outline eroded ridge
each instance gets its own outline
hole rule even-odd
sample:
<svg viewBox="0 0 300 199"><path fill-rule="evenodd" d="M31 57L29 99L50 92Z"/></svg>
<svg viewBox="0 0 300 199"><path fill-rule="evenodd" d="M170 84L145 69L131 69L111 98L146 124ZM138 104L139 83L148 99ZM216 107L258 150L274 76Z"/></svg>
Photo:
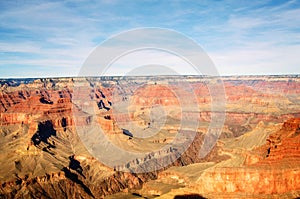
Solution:
<svg viewBox="0 0 300 199"><path fill-rule="evenodd" d="M0 148L2 152L0 156L0 179L1 183L0 192L1 198L38 198L42 197L57 198L100 198L105 196L115 198L136 196L170 198L178 196L197 194L202 197L215 198L242 197L253 198L278 197L295 198L299 196L299 129L300 105L300 82L298 76L273 76L229 77L223 78L226 94L226 119L219 140L206 157L200 158L198 153L201 147L211 119L211 96L207 85L215 83L212 77L201 77L187 76L185 80L192 87L196 97L193 103L197 103L199 109L192 109L186 106L183 111L175 92L184 95L178 86L177 77L162 76L143 84L150 77L139 77L129 78L126 85L117 91L119 77L88 78L61 78L47 79L1 80L0 105L0 119L1 131ZM100 126L108 140L124 150L146 152L146 156L132 160L112 168L100 162L91 154L77 134L77 128L89 125L93 121ZM162 150L158 150L173 141L180 128L178 124L179 120L191 121L184 130L187 135L196 117L197 121L196 136L191 138L191 143L187 149L179 158L175 155L181 144ZM124 170L134 168L146 169L148 160L154 160L153 164L161 165L169 159L173 163L156 171L136 174L128 172L120 172L120 167ZM88 97L93 111L80 106L74 101L74 94L78 89L83 98ZM115 109L116 105L122 109L122 103L129 104L127 113ZM121 98L114 98L114 92L118 92ZM134 125L125 126L131 121ZM164 113L166 117L159 117ZM143 137L140 135L152 135Z"/></svg>

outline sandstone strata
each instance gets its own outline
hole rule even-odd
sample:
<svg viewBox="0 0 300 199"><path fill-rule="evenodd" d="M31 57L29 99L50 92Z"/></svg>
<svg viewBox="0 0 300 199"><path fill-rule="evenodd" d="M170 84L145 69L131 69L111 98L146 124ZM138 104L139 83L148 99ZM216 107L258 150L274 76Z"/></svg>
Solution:
<svg viewBox="0 0 300 199"><path fill-rule="evenodd" d="M187 94L175 77L161 77L156 79L145 77L127 77L126 84L117 77L89 78L32 79L16 80L1 80L0 104L1 148L0 162L1 166L0 177L1 184L0 191L1 198L38 198L42 197L59 198L65 197L72 198L98 198L120 192L126 195L137 193L143 196L169 198L178 195L198 193L209 198L270 197L299 197L299 166L299 119L291 119L300 117L300 82L298 77L289 76L275 77L260 77L229 77L223 78L225 88L226 106L226 117L220 140L205 158L200 158L198 154L212 117L211 107L212 101L208 85L214 83L214 79L206 77L186 77L186 81L194 91L195 98L177 98ZM196 117L198 123L196 137L181 157L175 156L176 147L161 151L148 153L145 158L131 161L124 165L118 165L119 168L142 167L149 160L155 160L155 164L163 164L166 159L174 159L171 164L158 171L139 174L117 172L118 168L109 168L96 160L87 150L76 133L76 125L82 127L97 122L111 141L127 150L149 150L160 147L172 142L180 127L180 120L193 121ZM140 127L146 134L150 128L160 129L156 135L144 140L144 145L137 136L139 132L134 131ZM156 118L155 111L164 111L167 119L162 123L163 118ZM123 130L128 122L132 122L138 127ZM193 125L192 121L185 127L187 132ZM275 129L282 124L282 128L273 132L269 129ZM217 108L213 114L223 114ZM128 104L128 111L120 111ZM256 143L254 134L260 138ZM194 110L195 103L198 108ZM265 138L266 142L261 142Z"/></svg>

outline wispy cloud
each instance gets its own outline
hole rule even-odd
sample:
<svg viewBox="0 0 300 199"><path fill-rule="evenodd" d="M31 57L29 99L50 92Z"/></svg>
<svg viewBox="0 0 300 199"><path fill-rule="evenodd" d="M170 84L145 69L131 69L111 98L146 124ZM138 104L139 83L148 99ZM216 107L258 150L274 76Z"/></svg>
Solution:
<svg viewBox="0 0 300 199"><path fill-rule="evenodd" d="M76 73L91 51L100 43L112 35L128 29L140 27L158 27L175 29L198 42L211 56L216 64L221 74L227 74L296 73L300 62L297 58L300 51L300 2L296 0L284 1L236 1L232 0L212 1L163 1L158 3L151 1L121 1L117 0L111 1L104 0L100 1L55 1L42 0L38 1L29 1L25 4L15 1L1 1L0 7L0 76L4 77L30 75L54 76L58 75L65 76ZM24 73L19 72L21 66Z"/></svg>
<svg viewBox="0 0 300 199"><path fill-rule="evenodd" d="M223 24L213 27L218 34L216 34L209 38L213 40L207 43L214 47L210 49L209 54L216 64L221 74L280 74L299 73L299 66L300 62L298 58L298 53L300 49L300 42L298 42L300 37L299 31L300 23L299 2L295 1L289 1L282 4L275 5L268 3L255 8L250 5L246 6L229 13L228 18Z"/></svg>

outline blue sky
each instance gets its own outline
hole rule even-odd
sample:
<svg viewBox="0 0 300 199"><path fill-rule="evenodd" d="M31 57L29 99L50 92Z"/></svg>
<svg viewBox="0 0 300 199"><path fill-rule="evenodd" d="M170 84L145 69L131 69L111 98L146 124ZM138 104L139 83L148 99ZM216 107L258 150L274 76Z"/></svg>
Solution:
<svg viewBox="0 0 300 199"><path fill-rule="evenodd" d="M60 76L76 76L85 60L95 47L105 40L113 35L129 29L144 27L156 27L172 29L184 34L198 43L209 55L221 75L274 74L300 74L300 0L285 1L235 0L180 1L120 0L87 1L81 0L69 1L13 0L11 1L0 1L0 77L37 77Z"/></svg>

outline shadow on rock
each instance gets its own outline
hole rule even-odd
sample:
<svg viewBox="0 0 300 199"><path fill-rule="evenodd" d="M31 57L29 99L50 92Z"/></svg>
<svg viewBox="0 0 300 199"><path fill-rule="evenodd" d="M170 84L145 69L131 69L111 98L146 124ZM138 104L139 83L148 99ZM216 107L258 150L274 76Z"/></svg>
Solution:
<svg viewBox="0 0 300 199"><path fill-rule="evenodd" d="M183 195L177 195L173 198L176 199L206 199L206 198L198 194L185 194Z"/></svg>
<svg viewBox="0 0 300 199"><path fill-rule="evenodd" d="M71 172L68 168L64 167L62 170L65 174L66 178L70 179L71 180L75 183L81 186L85 192L89 195L94 198L93 194L92 193L88 187L79 179L77 174Z"/></svg>
<svg viewBox="0 0 300 199"><path fill-rule="evenodd" d="M37 132L33 135L31 139L34 145L37 146L42 142L48 145L47 148L55 148L55 146L56 145L49 143L48 139L52 136L56 136L56 131L53 127L53 126L52 122L48 120L49 121L41 122L38 124L38 128Z"/></svg>
<svg viewBox="0 0 300 199"><path fill-rule="evenodd" d="M75 156L73 155L69 157L70 162L69 163L69 168L75 171L81 175L82 177L86 178L83 174L83 168L81 166L79 161L74 158Z"/></svg>

